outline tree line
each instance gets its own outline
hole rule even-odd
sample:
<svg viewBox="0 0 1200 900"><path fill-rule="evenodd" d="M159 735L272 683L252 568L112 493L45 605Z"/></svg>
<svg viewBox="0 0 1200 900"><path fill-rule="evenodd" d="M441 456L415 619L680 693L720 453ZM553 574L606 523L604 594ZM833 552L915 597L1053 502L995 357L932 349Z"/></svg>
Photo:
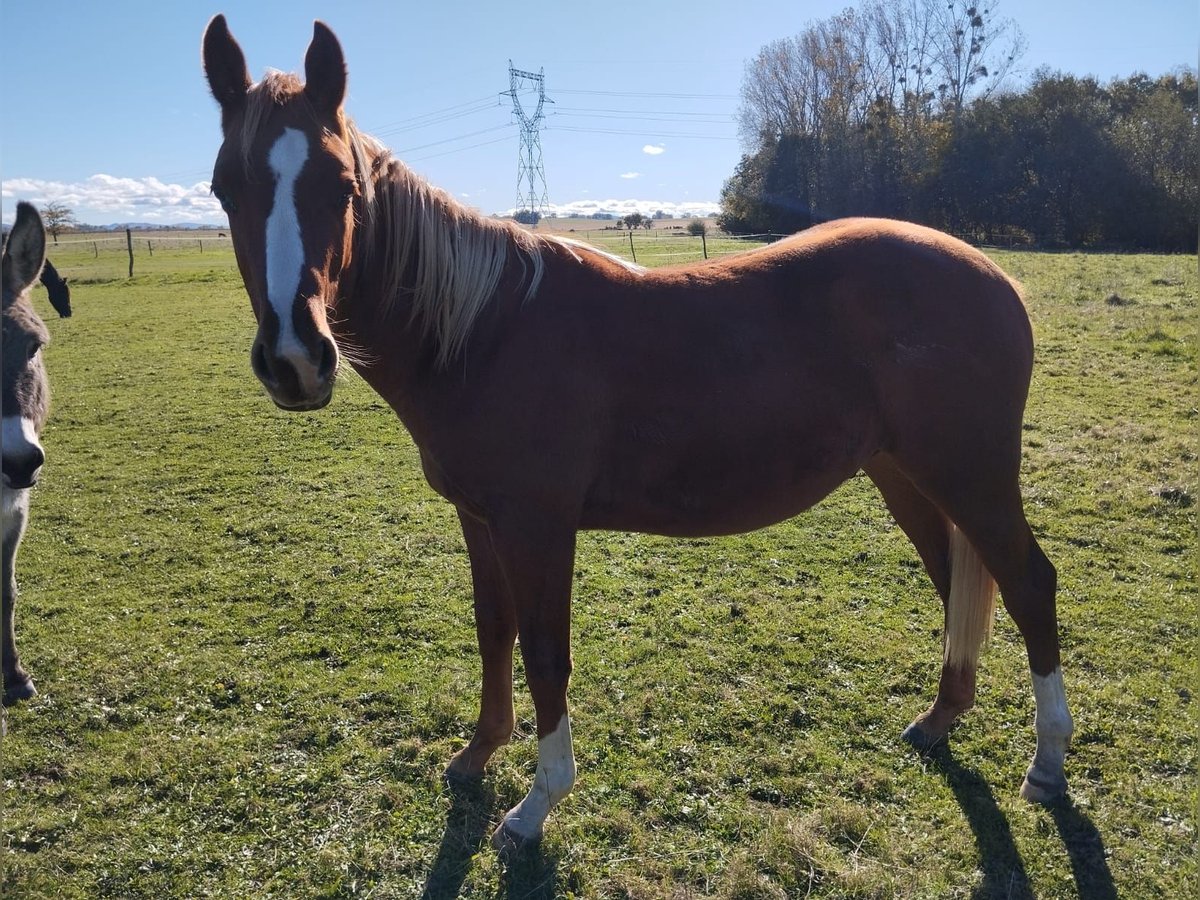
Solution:
<svg viewBox="0 0 1200 900"><path fill-rule="evenodd" d="M722 190L720 227L734 233L789 232L845 215L879 215L918 221L977 240L1061 246L1195 251L1197 235L1197 78L1186 67L1155 78L1141 73L1109 82L1040 69L1021 90L1011 87L1011 73L1024 49L1017 24L967 0L867 0L861 6L807 26L800 34L765 46L746 68L739 121L745 154Z"/></svg>

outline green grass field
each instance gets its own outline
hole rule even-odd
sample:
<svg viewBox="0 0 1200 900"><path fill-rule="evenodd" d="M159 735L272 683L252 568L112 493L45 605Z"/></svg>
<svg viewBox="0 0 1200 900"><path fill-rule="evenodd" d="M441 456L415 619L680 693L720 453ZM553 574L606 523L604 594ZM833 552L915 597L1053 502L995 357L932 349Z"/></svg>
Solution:
<svg viewBox="0 0 1200 900"><path fill-rule="evenodd" d="M940 606L911 549L865 478L855 478L818 507L788 523L744 537L680 541L626 534L582 534L575 578L573 714L580 783L551 817L541 848L511 862L498 859L485 840L501 813L525 794L536 758L531 707L518 669L518 734L477 792L451 793L440 780L443 766L474 726L479 678L466 555L453 510L427 487L405 430L359 379L348 378L321 414L285 415L269 402L248 370L254 323L229 251L159 250L131 281L81 248L52 250L51 259L75 281L73 319L54 320L40 288L35 301L49 322L54 411L44 439L49 457L19 562L18 642L41 696L10 711L3 752L3 897L408 897L766 898L819 897L1185 897L1197 884L1196 325L1197 269L1195 257L995 253L1025 285L1040 348L1025 434L1025 485L1031 522L1059 570L1064 669L1077 732L1067 766L1072 800L1051 809L1029 806L1016 793L1034 748L1033 705L1023 646L1003 612L981 666L978 702L939 753L921 759L898 736L933 694L940 656Z"/></svg>

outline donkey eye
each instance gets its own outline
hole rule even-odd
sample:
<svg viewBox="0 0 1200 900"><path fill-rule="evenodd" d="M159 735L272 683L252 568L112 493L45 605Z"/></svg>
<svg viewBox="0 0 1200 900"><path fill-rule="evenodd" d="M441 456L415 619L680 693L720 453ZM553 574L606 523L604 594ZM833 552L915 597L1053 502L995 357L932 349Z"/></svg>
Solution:
<svg viewBox="0 0 1200 900"><path fill-rule="evenodd" d="M27 348L27 356L29 360L33 359L41 349L42 345L35 341L29 344Z"/></svg>

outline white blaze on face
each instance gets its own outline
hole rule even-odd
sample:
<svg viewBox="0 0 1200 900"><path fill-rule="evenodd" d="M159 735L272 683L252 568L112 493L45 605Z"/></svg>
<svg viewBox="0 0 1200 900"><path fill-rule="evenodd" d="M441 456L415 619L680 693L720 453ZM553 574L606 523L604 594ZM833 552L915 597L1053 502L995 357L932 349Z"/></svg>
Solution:
<svg viewBox="0 0 1200 900"><path fill-rule="evenodd" d="M293 318L293 309L304 263L304 252L296 205L295 185L308 156L308 142L303 132L289 128L284 130L270 151L267 161L276 180L273 205L266 223L266 260L268 300L279 321L277 354L285 358L306 355L296 336Z"/></svg>

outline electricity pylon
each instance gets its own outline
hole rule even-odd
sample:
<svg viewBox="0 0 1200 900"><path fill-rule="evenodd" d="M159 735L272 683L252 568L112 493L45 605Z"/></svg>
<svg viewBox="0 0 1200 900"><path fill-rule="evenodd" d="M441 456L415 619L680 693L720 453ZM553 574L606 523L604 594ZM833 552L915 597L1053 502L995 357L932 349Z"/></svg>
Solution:
<svg viewBox="0 0 1200 900"><path fill-rule="evenodd" d="M516 210L528 210L540 217L548 205L547 192L539 134L544 117L543 109L546 102L554 103L545 97L544 68L537 73L516 69L509 60L510 91L501 94L512 99L513 111L521 126L521 136L518 165ZM537 105L531 113L522 106L520 92L531 89L537 91Z"/></svg>

